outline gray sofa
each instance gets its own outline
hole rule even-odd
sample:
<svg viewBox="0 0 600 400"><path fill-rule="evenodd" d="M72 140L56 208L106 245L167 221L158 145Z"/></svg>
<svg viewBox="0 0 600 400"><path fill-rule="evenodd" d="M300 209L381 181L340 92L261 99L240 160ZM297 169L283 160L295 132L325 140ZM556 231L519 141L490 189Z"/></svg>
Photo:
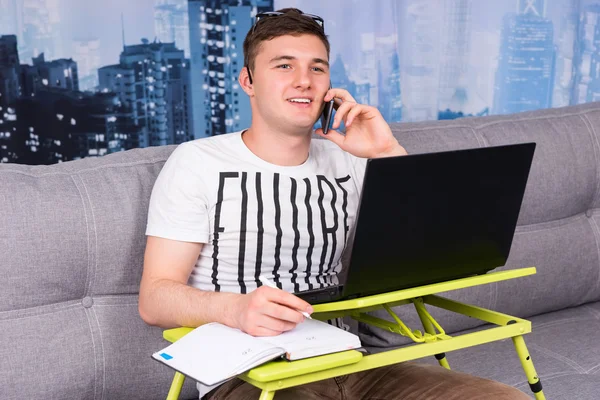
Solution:
<svg viewBox="0 0 600 400"><path fill-rule="evenodd" d="M154 180L174 146L130 150L132 151L49 166L0 165L0 308L0 399L160 399L165 397L173 372L150 358L151 353L165 345L160 329L146 326L137 314L137 296L143 259L147 206ZM533 141L538 145L507 269L536 265L538 275L449 293L452 298L533 320L533 332L525 338L548 399L598 399L595 389L600 385L600 214L597 210L600 200L600 145L600 103L507 116L393 125L394 133L410 153L415 153ZM451 367L504 382L530 392L510 339L447 354ZM402 338L361 325L363 343L374 351L405 344ZM432 308L432 312L449 333L479 328L474 320L456 318ZM180 398L198 397L193 384L187 381ZM399 313L411 325L419 324L407 307L401 307Z"/></svg>

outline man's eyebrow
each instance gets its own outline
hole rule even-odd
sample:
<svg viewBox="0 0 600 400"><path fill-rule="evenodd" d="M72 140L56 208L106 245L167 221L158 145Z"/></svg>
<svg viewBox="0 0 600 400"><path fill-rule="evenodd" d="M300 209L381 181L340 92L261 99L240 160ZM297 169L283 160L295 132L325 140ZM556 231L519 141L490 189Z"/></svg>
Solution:
<svg viewBox="0 0 600 400"><path fill-rule="evenodd" d="M281 55L273 58L268 62L271 63L284 60L296 60L297 58L293 56L287 55ZM311 60L315 63L318 63L323 64L328 67L329 67L329 62L320 58L314 58Z"/></svg>
<svg viewBox="0 0 600 400"><path fill-rule="evenodd" d="M313 62L318 63L324 64L325 66L329 68L329 62L326 60L324 60L320 58L313 58Z"/></svg>

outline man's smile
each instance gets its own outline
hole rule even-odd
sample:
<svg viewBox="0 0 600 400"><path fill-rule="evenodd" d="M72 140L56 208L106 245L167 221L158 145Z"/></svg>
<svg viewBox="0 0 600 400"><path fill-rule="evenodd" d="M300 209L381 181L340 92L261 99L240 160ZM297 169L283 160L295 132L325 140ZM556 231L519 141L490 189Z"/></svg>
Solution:
<svg viewBox="0 0 600 400"><path fill-rule="evenodd" d="M303 96L301 97L294 97L287 99L287 101L297 107L304 108L309 108L314 100L310 97Z"/></svg>

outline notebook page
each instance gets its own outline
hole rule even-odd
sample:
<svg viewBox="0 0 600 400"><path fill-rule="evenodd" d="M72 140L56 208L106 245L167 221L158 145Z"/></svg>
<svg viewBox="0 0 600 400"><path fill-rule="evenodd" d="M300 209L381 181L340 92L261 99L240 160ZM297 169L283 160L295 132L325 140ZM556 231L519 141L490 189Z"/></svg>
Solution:
<svg viewBox="0 0 600 400"><path fill-rule="evenodd" d="M166 364L186 375L206 385L213 385L229 378L254 366L282 355L283 351L266 342L261 341L236 329L217 323L210 323L199 327L164 349L154 354L153 358Z"/></svg>
<svg viewBox="0 0 600 400"><path fill-rule="evenodd" d="M265 337L257 338L274 346L282 348L286 351L286 358L293 360L361 347L360 340L358 336L343 330L324 322L312 319L305 319L302 323L298 324L294 329L273 337Z"/></svg>

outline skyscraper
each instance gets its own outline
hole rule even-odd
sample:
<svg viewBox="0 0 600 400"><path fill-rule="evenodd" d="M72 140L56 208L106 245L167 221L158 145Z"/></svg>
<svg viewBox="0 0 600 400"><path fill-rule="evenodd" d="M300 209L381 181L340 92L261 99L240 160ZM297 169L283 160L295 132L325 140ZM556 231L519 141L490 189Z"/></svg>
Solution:
<svg viewBox="0 0 600 400"><path fill-rule="evenodd" d="M555 54L553 40L553 23L544 16L544 0L525 0L517 2L520 14L506 14L503 20L502 35L498 66L495 82L493 114L505 114L550 107L553 88Z"/></svg>
<svg viewBox="0 0 600 400"><path fill-rule="evenodd" d="M42 53L33 59L33 66L36 70L43 85L46 86L58 88L62 88L74 91L79 91L79 85L78 70L77 63L72 59L60 59L46 62L44 53Z"/></svg>
<svg viewBox="0 0 600 400"><path fill-rule="evenodd" d="M260 12L273 10L273 0L189 0L188 6L190 29L192 80L192 96L194 103L194 118L195 137L200 138L240 130L250 125L251 117L249 100L237 82L238 75L244 65L243 50L243 41L254 21L255 15Z"/></svg>
<svg viewBox="0 0 600 400"><path fill-rule="evenodd" d="M155 0L154 15L154 23L156 38L162 42L174 42L176 46L184 51L185 57L189 57L190 53L189 34L188 9L187 0Z"/></svg>
<svg viewBox="0 0 600 400"><path fill-rule="evenodd" d="M376 107L379 105L379 81L378 77L380 70L378 63L378 60L376 48L376 39L375 34L371 32L372 33L365 33L361 34L360 47L361 62L360 63L360 69L359 78L362 80L370 83L369 91L370 105Z"/></svg>
<svg viewBox="0 0 600 400"><path fill-rule="evenodd" d="M23 30L22 38L23 40L23 46L20 50L21 60L28 61L42 53L44 53L48 59L55 59L63 56L62 51L62 46L60 34L60 22L59 5L57 0L22 0Z"/></svg>
<svg viewBox="0 0 600 400"><path fill-rule="evenodd" d="M471 18L472 0L444 0L444 18L441 38L440 68L438 103L438 110L445 110L450 109L452 101L457 92L468 92L467 87L467 77L470 51L471 29ZM451 110L457 112L462 110Z"/></svg>
<svg viewBox="0 0 600 400"><path fill-rule="evenodd" d="M552 98L552 107L562 107L571 104L571 95L573 90L575 75L575 67L574 62L575 56L574 45L577 41L578 28L579 22L579 3L571 0L562 0L560 19L558 25L557 31L556 60L554 86Z"/></svg>
<svg viewBox="0 0 600 400"><path fill-rule="evenodd" d="M100 66L100 40L97 38L84 38L73 40L74 54L73 56L78 65L79 81L80 90L87 90L94 91L98 83L98 75L97 71Z"/></svg>
<svg viewBox="0 0 600 400"><path fill-rule="evenodd" d="M19 70L20 72L19 57L17 47L17 39L15 35L8 35L4 36L0 36L0 162L12 162L17 159L15 139L17 116L15 106L20 93L19 86Z"/></svg>
<svg viewBox="0 0 600 400"><path fill-rule="evenodd" d="M91 156L98 156L112 152L137 147L131 143L131 130L119 115L120 103L115 93L83 93L78 91L77 63L70 59L62 59L46 62L43 54L33 58L33 65L19 64L17 39L13 36L0 36L0 76L4 66L18 69L17 79L20 92L10 100L10 104L0 105L0 162L16 162L30 164L49 164ZM2 95L0 99L9 97Z"/></svg>
<svg viewBox="0 0 600 400"><path fill-rule="evenodd" d="M18 160L17 143L17 117L15 105L5 106L0 105L0 163L14 162Z"/></svg>
<svg viewBox="0 0 600 400"><path fill-rule="evenodd" d="M387 122L399 122L402 118L402 102L401 93L400 70L400 66L398 53L394 52L391 57L392 70L385 83L386 93L385 109L386 111L385 117Z"/></svg>
<svg viewBox="0 0 600 400"><path fill-rule="evenodd" d="M398 38L403 42L400 47L404 50L401 56L403 61L401 70L403 102L402 120L409 121L436 120L438 115L438 93L440 68L439 64L440 58L440 31L442 23L442 11L437 0L406 0L406 7L398 7L399 19L399 29Z"/></svg>
<svg viewBox="0 0 600 400"><path fill-rule="evenodd" d="M546 0L517 0L517 9L516 13L520 15L536 15L542 17L546 16Z"/></svg>
<svg viewBox="0 0 600 400"><path fill-rule="evenodd" d="M20 67L19 58L17 47L17 39L15 35L7 35L3 36L0 36L0 106L6 107L13 104L17 99L19 95L19 81L18 79ZM0 116L3 114L0 109Z"/></svg>
<svg viewBox="0 0 600 400"><path fill-rule="evenodd" d="M145 128L148 135L147 140L140 138L140 147L181 143L191 139L193 130L191 121L190 76L189 62L184 58L183 51L175 47L175 43L149 43L146 39L141 45L125 46L120 56L120 63L116 65L106 66L99 69L99 90L116 92L121 102L129 111L134 124Z"/></svg>
<svg viewBox="0 0 600 400"><path fill-rule="evenodd" d="M0 35L18 35L21 33L22 23L21 0L0 0L0 16Z"/></svg>
<svg viewBox="0 0 600 400"><path fill-rule="evenodd" d="M595 4L585 8L582 13L579 25L578 40L577 39L578 47L575 62L576 76L573 91L572 104L578 104L600 100L600 5Z"/></svg>
<svg viewBox="0 0 600 400"><path fill-rule="evenodd" d="M19 155L18 162L28 164L52 164L92 156L101 156L109 153L127 149L125 136L117 130L118 96L113 93L85 93L62 88L44 86L39 89L34 97L24 98L19 101L17 113L23 117L18 121Z"/></svg>

